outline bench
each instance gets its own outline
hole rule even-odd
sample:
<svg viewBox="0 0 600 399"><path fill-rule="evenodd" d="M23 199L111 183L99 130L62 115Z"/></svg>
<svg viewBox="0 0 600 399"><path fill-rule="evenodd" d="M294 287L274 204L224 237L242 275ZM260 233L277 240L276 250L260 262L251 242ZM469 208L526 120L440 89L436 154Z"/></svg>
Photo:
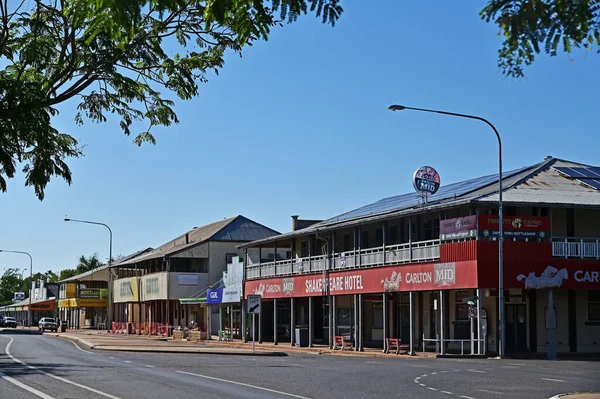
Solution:
<svg viewBox="0 0 600 399"><path fill-rule="evenodd" d="M334 344L334 349L336 349L339 347L342 352L345 348L351 349L353 346L353 342L348 339L347 339L343 336L334 336L334 340L335 346Z"/></svg>
<svg viewBox="0 0 600 399"><path fill-rule="evenodd" d="M394 351L397 356L401 351L406 354L408 354L409 349L409 345L403 344L401 339L395 338L388 338L386 339L387 343L385 353L390 353L390 349Z"/></svg>

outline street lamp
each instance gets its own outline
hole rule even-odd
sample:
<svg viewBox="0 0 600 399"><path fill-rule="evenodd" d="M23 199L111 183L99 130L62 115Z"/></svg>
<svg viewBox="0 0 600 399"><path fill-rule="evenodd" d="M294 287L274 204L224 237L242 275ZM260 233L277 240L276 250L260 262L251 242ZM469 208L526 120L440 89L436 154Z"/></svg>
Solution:
<svg viewBox="0 0 600 399"><path fill-rule="evenodd" d="M107 326L110 326L112 323L112 274L110 269L112 262L112 231L108 225L100 222L72 219L68 218L64 218L64 222L73 222L89 224L105 226L108 229L110 237L109 248L108 273L108 309Z"/></svg>
<svg viewBox="0 0 600 399"><path fill-rule="evenodd" d="M409 107L401 105L392 105L387 108L392 111L396 111L409 110L440 114L458 117L478 120L483 122L490 126L496 135L498 142L498 159L499 169L498 173L499 181L499 196L498 203L499 225L499 298L498 311L499 315L498 320L499 327L498 354L500 358L504 357L505 342L504 315L504 293L503 270L503 204L502 159L502 145L501 138L497 130L493 124L487 120L478 116L449 112L445 111L428 109Z"/></svg>
<svg viewBox="0 0 600 399"><path fill-rule="evenodd" d="M32 300L31 298L33 291L31 288L31 282L33 281L32 270L32 257L29 253L21 251L7 250L0 249L0 252L22 254L29 256L30 260L30 277L29 298L29 303L27 321L28 326L32 325L31 324L31 306Z"/></svg>

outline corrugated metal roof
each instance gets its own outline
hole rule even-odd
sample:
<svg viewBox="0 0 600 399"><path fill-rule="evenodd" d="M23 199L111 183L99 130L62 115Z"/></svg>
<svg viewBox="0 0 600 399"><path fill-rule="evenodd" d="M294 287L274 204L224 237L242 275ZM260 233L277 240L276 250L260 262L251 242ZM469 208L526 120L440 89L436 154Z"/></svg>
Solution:
<svg viewBox="0 0 600 399"><path fill-rule="evenodd" d="M201 227L195 228L164 244L152 252L125 262L120 263L120 265L128 265L138 263L142 261L162 258L200 244L207 241L222 241L247 242L280 234L281 233L253 221L241 215L225 219Z"/></svg>
<svg viewBox="0 0 600 399"><path fill-rule="evenodd" d="M320 231L324 231L361 224L368 222L385 219L437 209L442 209L462 204L469 203L483 195L488 195L498 191L498 175L494 174L460 182L448 184L444 190L440 189L436 195L430 197L426 205L420 204L420 196L415 193L409 193L384 199L371 204L329 219L304 229L294 231L260 240L241 246L245 247L287 239ZM503 175L504 189L526 178L539 169L545 167L551 161L545 161L537 164L506 172Z"/></svg>
<svg viewBox="0 0 600 399"><path fill-rule="evenodd" d="M59 283L72 281L85 279L87 277L107 269L110 266L106 264L94 269L77 275L63 280L59 281ZM112 263L110 267L114 267L119 265L153 250L153 248L149 247L144 249L140 250L128 255L121 258L117 261Z"/></svg>
<svg viewBox="0 0 600 399"><path fill-rule="evenodd" d="M594 189L579 182L578 180L567 177L560 173L554 168L559 167L585 167L585 165L559 159L555 159L551 166L547 168L539 170L535 175L515 186L503 191L503 200L505 203L526 204L566 205L585 206L600 206L600 191ZM498 194L494 193L477 199L477 202L493 203L498 201Z"/></svg>

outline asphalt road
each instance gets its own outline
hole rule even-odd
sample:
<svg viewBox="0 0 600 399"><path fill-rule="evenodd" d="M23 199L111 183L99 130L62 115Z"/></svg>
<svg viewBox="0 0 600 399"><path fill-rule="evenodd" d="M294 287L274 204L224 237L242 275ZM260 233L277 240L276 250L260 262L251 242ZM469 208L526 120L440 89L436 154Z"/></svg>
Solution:
<svg viewBox="0 0 600 399"><path fill-rule="evenodd" d="M582 391L600 392L600 363L578 361L500 360L368 358L362 357L315 355L291 355L287 357L257 357L216 355L107 352L88 351L69 341L42 335L12 334L5 332L0 335L0 398L86 399L193 398L416 398L548 398L559 393Z"/></svg>

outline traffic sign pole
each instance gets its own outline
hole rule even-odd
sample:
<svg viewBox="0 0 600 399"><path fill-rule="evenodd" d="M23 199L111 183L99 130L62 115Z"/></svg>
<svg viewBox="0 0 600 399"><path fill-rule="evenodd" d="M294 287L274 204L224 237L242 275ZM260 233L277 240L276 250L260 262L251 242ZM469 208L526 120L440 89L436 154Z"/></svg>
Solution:
<svg viewBox="0 0 600 399"><path fill-rule="evenodd" d="M252 349L254 355L255 353L255 313L252 313Z"/></svg>

